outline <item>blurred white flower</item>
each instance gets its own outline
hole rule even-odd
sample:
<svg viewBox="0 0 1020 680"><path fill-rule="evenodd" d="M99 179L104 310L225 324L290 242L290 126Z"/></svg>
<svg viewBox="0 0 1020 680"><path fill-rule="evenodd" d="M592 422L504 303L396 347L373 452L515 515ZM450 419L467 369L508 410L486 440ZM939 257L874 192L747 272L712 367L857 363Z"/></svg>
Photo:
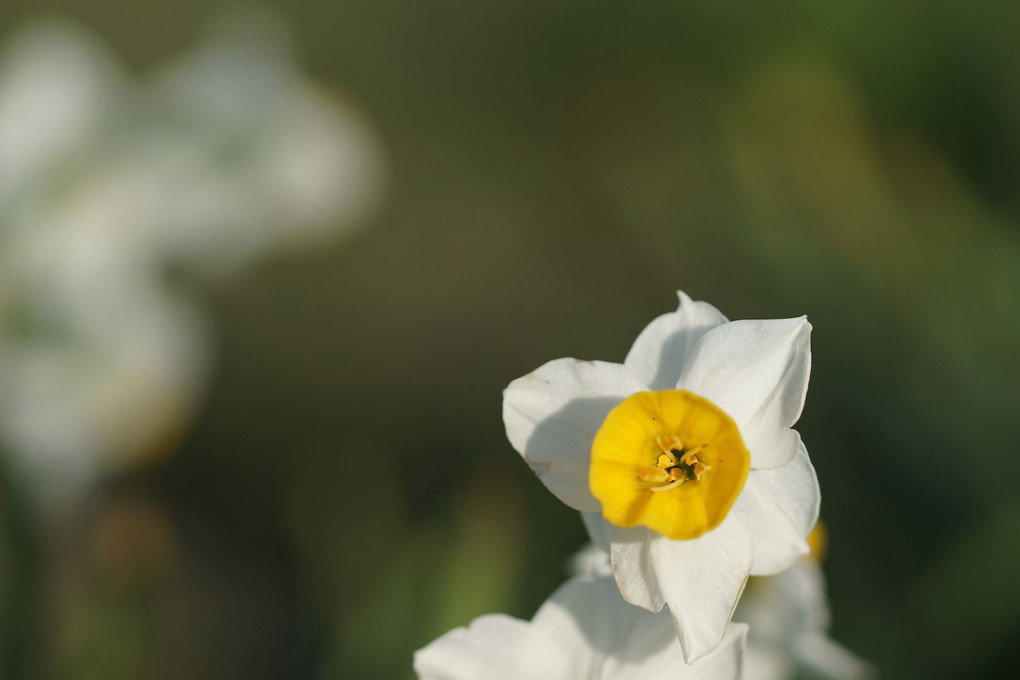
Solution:
<svg viewBox="0 0 1020 680"><path fill-rule="evenodd" d="M594 544L588 544L583 548L570 557L567 572L574 576L596 577L613 576L608 553Z"/></svg>
<svg viewBox="0 0 1020 680"><path fill-rule="evenodd" d="M625 600L654 612L668 604L687 661L698 659L719 645L749 574L771 574L785 569L808 550L806 538L818 515L819 494L816 477L798 433L789 428L800 418L810 369L809 326L805 318L730 322L710 304L692 301L681 292L679 310L656 318L638 337L623 364L558 359L511 383L504 394L504 419L509 439L550 490L564 502L582 512L594 542L610 552L612 570Z"/></svg>
<svg viewBox="0 0 1020 680"><path fill-rule="evenodd" d="M225 16L195 49L164 67L145 93L144 104L150 114L146 126L138 130L130 166L148 178L151 202L160 207L149 229L164 256L213 272L229 271L275 249L315 245L361 225L380 201L383 184L383 153L369 122L356 105L312 83L299 72L282 27L268 16L250 12Z"/></svg>
<svg viewBox="0 0 1020 680"><path fill-rule="evenodd" d="M167 291L157 270L151 267L144 247L130 239L142 209L98 168L94 177L75 183L20 211L0 252L0 436L20 478L27 480L41 505L59 512L73 505L81 492L104 471L157 456L180 436L204 387L209 350L208 330L199 310Z"/></svg>
<svg viewBox="0 0 1020 680"><path fill-rule="evenodd" d="M610 577L592 579L574 578L562 586L542 605L530 623L497 613L476 618L468 627L453 630L416 652L413 667L422 680L654 680L678 679L739 680L747 626L734 624L715 651L690 666L686 664L669 618L665 613L652 614L624 602Z"/></svg>
<svg viewBox="0 0 1020 680"><path fill-rule="evenodd" d="M4 230L3 214L8 213L20 190L26 190L31 181L46 181L49 175L60 173L69 158L84 152L94 143L113 112L121 105L124 92L124 78L118 64L97 41L68 22L52 20L30 24L12 38L0 55L0 153L0 232Z"/></svg>
<svg viewBox="0 0 1020 680"><path fill-rule="evenodd" d="M17 223L21 211L49 203L82 183L125 206L126 215L104 230L121 229L116 236L131 243L131 250L156 266L175 263L205 271L230 271L274 249L318 244L361 225L378 204L383 190L384 161L377 135L356 104L304 78L291 54L285 31L272 17L248 10L223 16L195 48L162 67L154 77L132 84L98 41L68 22L40 22L15 35L0 65L0 186L0 235L26 227Z"/></svg>
<svg viewBox="0 0 1020 680"><path fill-rule="evenodd" d="M200 310L168 283L171 269L199 274L229 272L275 249L323 241L357 226L378 202L382 184L381 152L371 128L355 107L327 94L303 76L288 52L284 30L268 16L244 13L225 16L198 46L151 77L133 82L98 40L68 21L38 21L12 36L0 58L0 330L0 448L42 505L68 507L103 472L158 455L180 439L204 391L212 351L209 329Z"/></svg>
<svg viewBox="0 0 1020 680"><path fill-rule="evenodd" d="M742 598L734 615L734 620L750 624L744 680L790 680L803 676L836 680L867 680L876 676L873 667L828 637L831 621L825 590L824 576L818 563L809 556L799 560L789 569L777 575L752 579Z"/></svg>
<svg viewBox="0 0 1020 680"><path fill-rule="evenodd" d="M116 306L100 303L96 309L105 312L88 319L59 308L69 301L57 290L32 291L32 300L4 309L7 327L0 348L0 423L5 451L14 455L12 461L19 476L27 480L43 504L59 510L74 504L80 492L104 471L154 458L177 441L190 419L204 382L208 347L204 325L196 310L134 280Z"/></svg>

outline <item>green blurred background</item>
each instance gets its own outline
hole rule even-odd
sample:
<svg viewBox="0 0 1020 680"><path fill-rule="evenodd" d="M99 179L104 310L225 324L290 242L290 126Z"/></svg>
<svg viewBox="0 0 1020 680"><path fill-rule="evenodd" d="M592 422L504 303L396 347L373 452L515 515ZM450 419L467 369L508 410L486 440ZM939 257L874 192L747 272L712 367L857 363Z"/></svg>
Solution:
<svg viewBox="0 0 1020 680"><path fill-rule="evenodd" d="M818 472L831 544L826 564L838 641L877 664L886 678L1011 678L1020 676L1020 452L1015 442L1020 338L1020 3L852 3L510 2L292 1L275 8L291 27L304 68L321 83L354 94L374 121L389 157L389 198L363 232L314 254L274 256L239 277L204 289L219 338L212 389L194 428L164 462L108 480L90 504L59 537L41 535L12 496L4 502L3 677L100 679L409 678L412 650L489 610L528 617L564 578L566 558L586 540L579 518L543 488L505 440L500 416L502 387L549 359L564 356L621 361L635 335L655 316L675 308L675 289L712 302L732 318L808 315L814 325L812 384L800 428ZM91 27L139 72L193 42L211 9L198 1L67 0L46 6ZM0 7L3 36L40 10L39 3L9 0Z"/></svg>

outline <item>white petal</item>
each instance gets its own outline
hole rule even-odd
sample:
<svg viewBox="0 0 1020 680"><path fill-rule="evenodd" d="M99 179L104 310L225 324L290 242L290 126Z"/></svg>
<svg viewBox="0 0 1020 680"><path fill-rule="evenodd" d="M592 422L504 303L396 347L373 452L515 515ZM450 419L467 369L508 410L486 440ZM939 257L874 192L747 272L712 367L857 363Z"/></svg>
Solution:
<svg viewBox="0 0 1020 680"><path fill-rule="evenodd" d="M805 667L813 670L818 676L835 680L869 680L878 676L876 670L869 662L862 659L821 633L802 635L797 641L795 652L799 660Z"/></svg>
<svg viewBox="0 0 1020 680"><path fill-rule="evenodd" d="M810 326L805 317L792 319L770 320L742 320L721 325L707 332L696 346L678 381L677 386L708 398L731 416L737 424L751 455L751 465L755 468L774 468L783 466L795 456L800 440L799 434L789 428L798 420L803 407L810 371Z"/></svg>
<svg viewBox="0 0 1020 680"><path fill-rule="evenodd" d="M600 577L612 577L612 571L608 552L594 544L588 544L572 556L568 562L568 571L571 575L591 578ZM616 589L615 582L612 588Z"/></svg>
<svg viewBox="0 0 1020 680"><path fill-rule="evenodd" d="M568 656L577 661L572 678L599 678L603 680L696 680L739 680L747 629L745 624L734 624L728 631L721 645L691 666L686 664L670 617L664 612L653 614L624 602L611 577L593 579L576 578L566 583L542 607L533 620L533 626L544 633Z"/></svg>
<svg viewBox="0 0 1020 680"><path fill-rule="evenodd" d="M608 553L611 549L611 535L617 528L602 517L601 511L594 512L582 512L581 516L584 524L594 545Z"/></svg>
<svg viewBox="0 0 1020 680"><path fill-rule="evenodd" d="M544 633L526 622L501 614L490 614L475 619L469 627L454 629L414 654L414 670L422 680L504 680L508 678L525 678L548 679L577 677L568 654Z"/></svg>
<svg viewBox="0 0 1020 680"><path fill-rule="evenodd" d="M562 680L596 678L603 680L739 680L747 626L735 623L728 631L721 645L691 666L686 664L671 618L666 612L652 614L624 602L611 576L593 578L574 578L559 588L539 610L530 624L502 615L489 615L478 618L469 627L453 630L415 654L414 668L423 680Z"/></svg>
<svg viewBox="0 0 1020 680"><path fill-rule="evenodd" d="M652 321L639 335L632 346L624 362L636 377L653 390L671 388L675 386L681 371L697 341L710 329L726 322L726 317L708 302L691 300L684 292L678 291L680 303L677 311L661 315Z"/></svg>
<svg viewBox="0 0 1020 680"><path fill-rule="evenodd" d="M753 636L747 644L744 656L744 670L741 680L786 680L795 677L793 663L788 653L774 647L763 644L757 644Z"/></svg>
<svg viewBox="0 0 1020 680"><path fill-rule="evenodd" d="M753 558L753 542L740 522L728 517L718 528L692 540L670 540L658 535L650 541L650 557L658 587L668 604L686 661L690 663L706 655L718 646L722 640L734 609L747 580Z"/></svg>
<svg viewBox="0 0 1020 680"><path fill-rule="evenodd" d="M824 590L824 578L818 565L811 559L800 559L789 569L774 576L753 579L741 598L733 620L748 623L752 631L751 647L772 647L782 651L788 657L799 639L806 634L823 633L828 627L829 613Z"/></svg>
<svg viewBox="0 0 1020 680"><path fill-rule="evenodd" d="M611 565L622 596L629 603L657 612L664 604L668 604L685 659L689 663L713 650L722 640L728 622L748 576L753 557L753 542L739 519L728 519L716 529L696 539L674 541L643 528L617 529L611 534Z"/></svg>
<svg viewBox="0 0 1020 680"><path fill-rule="evenodd" d="M591 512L600 510L600 505L589 490L588 475L592 440L609 411L629 395L645 388L623 365L613 363L584 361L569 358L551 361L533 372L512 382L504 392L503 416L508 438L512 444L551 491L565 503L578 510Z"/></svg>
<svg viewBox="0 0 1020 680"><path fill-rule="evenodd" d="M24 28L5 45L0 73L0 139L4 140L0 163L0 194L4 194L20 181L28 180L36 173L45 171L51 164L85 147L114 107L123 89L121 68L97 39L71 22L44 19Z"/></svg>
<svg viewBox="0 0 1020 680"><path fill-rule="evenodd" d="M739 680L743 677L744 658L748 627L744 624L736 623L729 626L722 642L717 648L691 665L685 663L681 648L673 635L672 627L667 617L665 621L672 643L651 655L646 654L622 655L618 658L608 659L601 677L606 680Z"/></svg>
<svg viewBox="0 0 1020 680"><path fill-rule="evenodd" d="M621 666L643 666L648 659L671 647L679 649L670 619L664 614L653 614L624 602L611 576L592 579L576 578L567 582L541 607L533 620L534 627L540 630L577 664L573 678L617 678L615 670Z"/></svg>
<svg viewBox="0 0 1020 680"><path fill-rule="evenodd" d="M679 675L675 677L705 680L738 680L743 677L744 658L748 628L745 624L734 623L728 627L724 639L716 649L688 668L692 671L687 675Z"/></svg>
<svg viewBox="0 0 1020 680"><path fill-rule="evenodd" d="M788 603L796 606L798 621L801 630L828 631L831 625L831 614L827 597L827 588L824 574L820 564L812 559L803 559L797 561L793 567L770 579L775 582L782 598Z"/></svg>
<svg viewBox="0 0 1020 680"><path fill-rule="evenodd" d="M791 675L794 663L811 671L808 675L839 680L861 680L874 676L874 669L870 665L828 638L826 632L831 618L825 596L824 576L818 564L811 559L800 559L791 568L772 577L755 579L740 601L734 620L748 623L753 631L747 652L749 675L745 680L781 680Z"/></svg>
<svg viewBox="0 0 1020 680"><path fill-rule="evenodd" d="M622 596L627 602L652 612L657 612L661 610L666 600L659 587L658 578L651 560L651 541L659 535L643 527L627 528L614 527L603 519L611 542L611 565L614 576Z"/></svg>
<svg viewBox="0 0 1020 680"><path fill-rule="evenodd" d="M750 470L744 487L731 512L739 517L754 540L754 560L751 570L752 575L764 575L777 573L789 567L800 557L809 553L806 538L817 521L820 501L818 481L805 448L801 443L793 460L785 466L771 470Z"/></svg>
<svg viewBox="0 0 1020 680"><path fill-rule="evenodd" d="M612 625L613 615L610 604L604 596L613 595L623 604L617 593L600 592L592 581L582 578L575 578L566 582L539 608L532 620L533 629L551 642L574 663L570 678L591 677L600 660L596 651L602 637L596 630L594 635L588 632L589 627L607 627Z"/></svg>

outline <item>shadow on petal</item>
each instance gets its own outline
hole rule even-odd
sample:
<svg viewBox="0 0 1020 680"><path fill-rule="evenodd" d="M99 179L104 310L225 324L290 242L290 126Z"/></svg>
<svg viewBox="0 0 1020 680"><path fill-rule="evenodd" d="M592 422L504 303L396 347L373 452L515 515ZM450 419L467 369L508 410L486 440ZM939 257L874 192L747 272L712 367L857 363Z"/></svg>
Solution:
<svg viewBox="0 0 1020 680"><path fill-rule="evenodd" d="M524 447L524 456L530 467L553 493L568 505L583 512L601 512L601 505L592 495L589 488L590 451L593 438L609 411L622 400L616 397L598 397L594 398L578 398L570 401L560 409L537 424Z"/></svg>

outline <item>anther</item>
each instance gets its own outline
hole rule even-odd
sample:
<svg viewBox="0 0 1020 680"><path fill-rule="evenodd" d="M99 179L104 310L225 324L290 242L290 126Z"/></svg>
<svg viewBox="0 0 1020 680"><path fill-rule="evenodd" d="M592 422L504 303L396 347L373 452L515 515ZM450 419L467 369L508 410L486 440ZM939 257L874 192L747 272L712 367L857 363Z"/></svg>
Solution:
<svg viewBox="0 0 1020 680"><path fill-rule="evenodd" d="M711 469L712 467L699 461L696 461L693 465L693 474L696 481L700 481L702 476L704 472Z"/></svg>
<svg viewBox="0 0 1020 680"><path fill-rule="evenodd" d="M661 468L653 466L645 466L638 469L637 474L639 483L650 486L654 486L670 482L671 477L671 473Z"/></svg>

